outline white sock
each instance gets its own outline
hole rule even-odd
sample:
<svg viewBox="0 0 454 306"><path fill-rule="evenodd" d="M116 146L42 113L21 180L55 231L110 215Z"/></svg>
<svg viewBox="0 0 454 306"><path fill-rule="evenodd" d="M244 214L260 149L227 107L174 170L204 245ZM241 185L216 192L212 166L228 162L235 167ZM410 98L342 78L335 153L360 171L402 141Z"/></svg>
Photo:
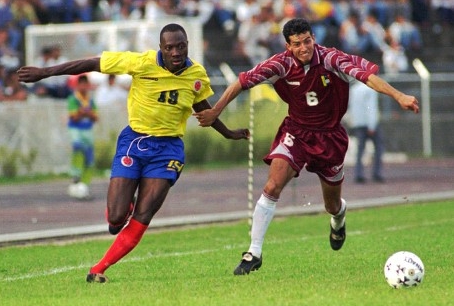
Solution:
<svg viewBox="0 0 454 306"><path fill-rule="evenodd" d="M331 225L333 228L333 229L337 231L338 230L345 224L346 204L345 200L341 198L341 208L339 212L335 215L332 215L331 220Z"/></svg>
<svg viewBox="0 0 454 306"><path fill-rule="evenodd" d="M250 252L256 257L260 258L262 251L262 247L264 240L265 235L269 225L274 215L277 199L271 199L262 194L258 201L257 201L253 215L252 223L251 236L251 243L248 252Z"/></svg>

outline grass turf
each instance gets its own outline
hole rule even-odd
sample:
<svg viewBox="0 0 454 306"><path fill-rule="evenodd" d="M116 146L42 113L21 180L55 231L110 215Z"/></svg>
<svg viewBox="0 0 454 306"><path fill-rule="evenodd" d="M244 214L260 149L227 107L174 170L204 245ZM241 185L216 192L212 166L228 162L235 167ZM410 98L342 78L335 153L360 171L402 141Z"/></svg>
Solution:
<svg viewBox="0 0 454 306"><path fill-rule="evenodd" d="M7 247L0 249L0 289L1 305L289 305L454 305L454 295L454 261L452 233L454 222L454 201L443 202L408 204L388 207L349 211L347 217L347 240L342 250L335 252L329 248L329 216L325 214L277 218L271 223L264 246L262 269L247 276L233 276L233 270L249 243L247 222L242 222L154 232L150 231L132 253L106 271L111 282L104 284L89 284L85 282L85 276L90 266L102 256L111 243L112 238L28 246ZM424 261L426 273L423 283L418 287L407 289L392 289L386 282L383 275L383 266L389 255L400 250L412 251Z"/></svg>

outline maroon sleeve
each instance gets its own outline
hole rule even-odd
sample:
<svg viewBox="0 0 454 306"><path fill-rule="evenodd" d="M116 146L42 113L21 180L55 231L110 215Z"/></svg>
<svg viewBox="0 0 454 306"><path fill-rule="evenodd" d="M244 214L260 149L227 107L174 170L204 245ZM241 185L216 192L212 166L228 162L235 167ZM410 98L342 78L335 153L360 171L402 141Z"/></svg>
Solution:
<svg viewBox="0 0 454 306"><path fill-rule="evenodd" d="M355 55L348 54L336 49L332 48L321 48L324 59L324 63L325 67L329 70L336 71L349 75L355 78L364 83L367 82L368 77L372 74L377 74L379 70L379 66L378 65L359 56Z"/></svg>
<svg viewBox="0 0 454 306"><path fill-rule="evenodd" d="M241 72L239 75L239 79L242 89L249 89L259 84L268 80L273 84L276 79L284 77L287 73L291 64L294 62L292 58L287 51L285 52L279 53L262 62L258 64L249 71Z"/></svg>

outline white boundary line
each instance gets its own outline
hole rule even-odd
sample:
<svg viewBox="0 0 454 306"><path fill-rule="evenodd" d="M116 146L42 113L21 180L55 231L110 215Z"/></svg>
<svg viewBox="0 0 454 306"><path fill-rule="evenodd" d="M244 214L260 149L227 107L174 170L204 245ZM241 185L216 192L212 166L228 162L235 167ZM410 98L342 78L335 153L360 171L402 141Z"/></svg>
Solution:
<svg viewBox="0 0 454 306"><path fill-rule="evenodd" d="M60 238L75 236L103 234L107 233L107 224L101 224L99 225L85 226L26 232L5 234L0 235L0 244L12 244L43 239ZM162 218L155 218L148 228L161 228L222 222L232 221L236 221L249 218L249 211L238 211L234 212L207 214ZM348 201L348 206L349 210L371 207L401 204L418 202L454 199L454 191L445 191L447 192L427 193L395 196L367 199L356 201ZM276 210L275 216L283 216L305 214L321 213L325 211L322 205L302 205L300 206L294 206L279 208L279 206Z"/></svg>

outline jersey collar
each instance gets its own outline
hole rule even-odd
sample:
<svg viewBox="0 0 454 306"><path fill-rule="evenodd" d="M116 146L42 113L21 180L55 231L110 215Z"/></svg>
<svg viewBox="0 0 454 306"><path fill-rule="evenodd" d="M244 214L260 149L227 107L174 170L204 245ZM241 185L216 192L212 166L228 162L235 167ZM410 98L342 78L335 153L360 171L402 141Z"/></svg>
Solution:
<svg viewBox="0 0 454 306"><path fill-rule="evenodd" d="M178 75L179 75L189 67L193 65L192 61L188 58L187 58L185 62L185 66L181 69L173 74ZM157 59L158 65L167 70L164 63L162 54L161 50L158 50L157 55Z"/></svg>
<svg viewBox="0 0 454 306"><path fill-rule="evenodd" d="M310 65L312 67L321 63L320 55L319 51L319 47L318 44L314 44L314 52Z"/></svg>

